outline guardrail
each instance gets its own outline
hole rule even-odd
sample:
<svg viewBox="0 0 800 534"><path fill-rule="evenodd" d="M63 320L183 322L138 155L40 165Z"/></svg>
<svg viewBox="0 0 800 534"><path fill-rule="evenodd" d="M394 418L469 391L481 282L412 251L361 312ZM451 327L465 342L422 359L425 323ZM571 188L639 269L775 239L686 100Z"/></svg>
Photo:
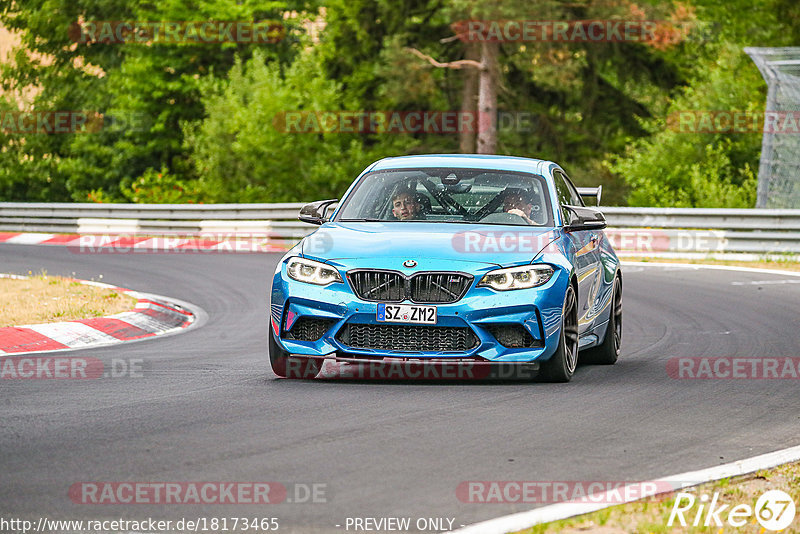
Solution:
<svg viewBox="0 0 800 534"><path fill-rule="evenodd" d="M0 231L13 232L77 233L81 234L100 233L152 234L171 233L197 234L202 233L252 233L267 234L278 239L291 240L301 238L312 230L314 226L298 221L297 215L303 203L254 204L132 204L61 203L0 203Z"/></svg>
<svg viewBox="0 0 800 534"><path fill-rule="evenodd" d="M794 257L800 254L800 210L780 209L719 209L697 208L646 208L607 207L601 208L610 224L607 232L619 255L691 257L738 255L744 259L757 259L753 256L770 256L785 255Z"/></svg>
<svg viewBox="0 0 800 534"><path fill-rule="evenodd" d="M300 222L296 218L302 203L258 204L101 204L92 203L0 203L0 231L8 232L144 234L149 235L218 233L267 235L277 241L294 242L314 230L315 226ZM800 210L664 208L601 207L609 223L607 233L620 253L640 255L744 253L757 254L800 254Z"/></svg>

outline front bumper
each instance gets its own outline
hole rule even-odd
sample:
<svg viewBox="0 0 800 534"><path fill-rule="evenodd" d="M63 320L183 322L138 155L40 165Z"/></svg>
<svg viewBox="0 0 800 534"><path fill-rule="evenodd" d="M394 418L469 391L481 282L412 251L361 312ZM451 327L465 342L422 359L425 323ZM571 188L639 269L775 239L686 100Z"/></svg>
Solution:
<svg viewBox="0 0 800 534"><path fill-rule="evenodd" d="M343 281L323 287L292 280L286 273L285 262L282 262L273 279L270 322L277 341L285 351L299 356L355 359L361 361L376 361L399 358L415 360L448 361L481 361L503 363L535 362L549 359L555 351L559 340L563 299L568 282L568 274L559 268L547 283L535 288L502 292L476 286L481 276L476 275L464 297L455 303L437 304L437 324L431 328L421 325L405 328L399 323L377 322L378 303L361 300L351 289L344 270L340 271ZM357 328L359 332L385 332L398 326L402 328L390 334L391 348L382 343L382 348L353 346L354 337L348 334ZM525 347L504 346L497 338L498 327L513 327L517 333L520 327L531 337ZM471 341L459 343L459 350L428 350L425 340L446 339L457 332L459 336L468 333ZM413 336L417 342L405 341Z"/></svg>

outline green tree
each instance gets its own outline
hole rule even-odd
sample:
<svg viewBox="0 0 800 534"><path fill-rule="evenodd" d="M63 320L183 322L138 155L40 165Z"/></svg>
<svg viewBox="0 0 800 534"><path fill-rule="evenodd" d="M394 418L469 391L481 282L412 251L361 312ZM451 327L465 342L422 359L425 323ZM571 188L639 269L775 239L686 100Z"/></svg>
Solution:
<svg viewBox="0 0 800 534"><path fill-rule="evenodd" d="M694 4L701 21L726 21L714 27L713 38L694 54L695 64L684 67L688 78L687 82L671 93L664 112L642 123L650 135L636 140L631 138L625 152L607 157L606 167L630 186L629 204L635 206L754 207L762 135L759 133L693 133L681 131L668 118L684 111L712 112L720 110L743 111L759 115L764 110L766 86L752 61L742 50L744 46L787 46L796 42L800 36L800 8L796 3L783 0L767 0L755 5L745 1L718 2L711 0L697 0Z"/></svg>
<svg viewBox="0 0 800 534"><path fill-rule="evenodd" d="M185 159L181 123L201 120L204 113L200 89L203 79L213 74L228 72L237 57L249 58L257 48L271 61L290 63L298 49L294 32L289 32L287 38L275 44L241 43L136 43L76 42L76 22L81 21L243 21L277 20L295 26L298 19L283 19L284 12L315 7L313 2L234 0L166 0L159 2L139 2L135 0L30 0L23 3L11 0L0 0L1 22L21 35L22 45L14 63L3 66L4 90L9 91L36 86L34 101L22 103L25 108L98 112L110 117L116 127L104 128L95 133L18 137L26 148L26 159L13 163L14 151L0 151L0 159L7 160L8 166L22 167L21 179L0 184L0 192L7 194L6 199L28 199L46 193L53 200L86 200L91 193L103 191L103 198L123 200L124 193L138 177L164 168L181 180L191 180L193 167Z"/></svg>
<svg viewBox="0 0 800 534"><path fill-rule="evenodd" d="M256 53L247 63L237 62L224 82L207 83L203 90L203 100L207 114L202 123L185 125L186 147L194 164L203 198L211 202L263 202L298 201L340 195L353 179L373 157L365 151L357 135L323 131L304 120L317 116L305 114L303 123L294 121L290 116L305 111L333 111L348 109L338 84L319 76L319 56L313 51L307 51L282 73L278 65L267 61L262 54Z"/></svg>
<svg viewBox="0 0 800 534"><path fill-rule="evenodd" d="M112 71L120 65L122 58L115 47L102 45L88 47L78 51L70 31L71 25L82 17L103 20L129 19L134 15L129 0L108 0L99 3L87 0L29 0L25 2L0 0L0 23L18 35L21 41L10 62L0 65L2 88L6 96L8 109L45 110L103 111L108 100L105 89L107 78L96 73ZM5 132L0 139L0 197L5 200L69 200L71 196L62 164L76 135L54 134L24 134ZM20 96L32 94L32 98Z"/></svg>
<svg viewBox="0 0 800 534"><path fill-rule="evenodd" d="M663 112L667 93L684 82L690 58L681 63L682 54L693 53L692 45L674 45L659 47L642 43L595 43L503 42L488 57L483 43L463 42L455 37L453 24L467 19L496 20L579 20L631 17L631 4L543 2L505 2L501 5L462 0L437 3L405 1L398 10L408 16L391 18L385 3L365 1L345 4L331 3L322 49L327 73L342 83L343 90L357 100L364 109L440 109L477 111L479 87L488 85L482 111L492 114L492 108L512 117L527 117L528 130L500 122L496 140L484 140L478 150L551 159L564 163L579 183L614 182L600 163L607 152L624 150L626 141L649 134L639 120ZM401 153L475 151L475 140L416 134ZM657 4L641 11L641 17L663 19L676 17L675 6ZM621 187L606 189L619 201L622 197ZM475 82L476 71L495 75L482 77L485 83ZM373 137L366 140L380 146L384 140ZM487 65L485 69L470 68L469 64Z"/></svg>

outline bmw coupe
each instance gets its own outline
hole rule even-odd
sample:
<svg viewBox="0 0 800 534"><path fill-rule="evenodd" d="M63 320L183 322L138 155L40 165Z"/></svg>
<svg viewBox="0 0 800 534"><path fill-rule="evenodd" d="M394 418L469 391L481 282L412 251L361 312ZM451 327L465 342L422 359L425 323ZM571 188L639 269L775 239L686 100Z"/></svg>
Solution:
<svg viewBox="0 0 800 534"><path fill-rule="evenodd" d="M619 356L622 331L622 276L619 260L603 231L607 222L599 210L585 205L583 197L600 200L601 188L576 188L561 167L554 162L516 157L476 155L429 155L386 158L372 164L353 182L342 198L315 202L302 207L299 219L321 227L300 241L279 262L272 282L269 345L270 366L278 377L313 378L325 359L357 365L394 361L495 366L524 366L545 381L566 382L572 378L580 358L594 363L614 364Z"/></svg>

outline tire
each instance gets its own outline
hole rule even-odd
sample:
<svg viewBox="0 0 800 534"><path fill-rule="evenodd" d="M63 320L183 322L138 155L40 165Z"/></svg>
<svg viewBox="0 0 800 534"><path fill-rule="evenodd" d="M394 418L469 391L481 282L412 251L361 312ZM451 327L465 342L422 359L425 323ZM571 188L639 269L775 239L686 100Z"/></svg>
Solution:
<svg viewBox="0 0 800 534"><path fill-rule="evenodd" d="M603 365L613 365L619 358L622 333L622 286L619 277L616 277L614 283L612 294L611 312L609 316L609 321L603 341L601 344L586 351L585 361L589 363Z"/></svg>
<svg viewBox="0 0 800 534"><path fill-rule="evenodd" d="M570 284L565 295L562 313L562 323L557 350L550 359L541 363L539 378L547 382L570 382L577 366L578 356L578 321L577 298L574 288Z"/></svg>
<svg viewBox="0 0 800 534"><path fill-rule="evenodd" d="M273 371L278 377L294 379L313 379L319 372L321 365L321 361L313 358L303 358L293 357L288 353L282 349L275 339L274 334L270 329L269 350L269 354L271 366Z"/></svg>

